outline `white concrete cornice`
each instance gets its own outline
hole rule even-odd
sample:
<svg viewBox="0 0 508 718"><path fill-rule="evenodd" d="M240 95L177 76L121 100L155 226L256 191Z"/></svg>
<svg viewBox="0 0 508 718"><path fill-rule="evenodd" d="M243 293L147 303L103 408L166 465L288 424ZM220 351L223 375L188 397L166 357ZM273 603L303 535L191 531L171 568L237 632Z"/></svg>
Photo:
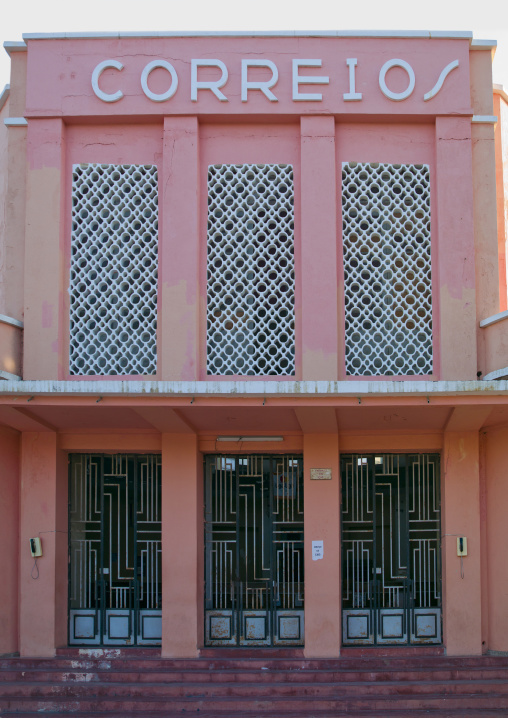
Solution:
<svg viewBox="0 0 508 718"><path fill-rule="evenodd" d="M0 111L2 110L8 99L10 94L10 85L6 84L0 94Z"/></svg>
<svg viewBox="0 0 508 718"><path fill-rule="evenodd" d="M28 123L26 119L27 118L19 117L13 117L9 118L5 118L4 120L4 124L8 127L26 127Z"/></svg>
<svg viewBox="0 0 508 718"><path fill-rule="evenodd" d="M476 50L479 51L490 49L497 49L497 40L477 39L472 39L470 43L470 49L474 51Z"/></svg>
<svg viewBox="0 0 508 718"><path fill-rule="evenodd" d="M17 52L27 52L27 46L25 42L21 41L7 41L3 43L3 46L8 55L11 56L12 53Z"/></svg>
<svg viewBox="0 0 508 718"><path fill-rule="evenodd" d="M328 381L197 381L193 382L132 380L126 381L81 381L24 380L0 383L0 395L59 396L107 396L131 398L136 396L153 397L227 398L256 397L298 398L302 397L331 398L349 397L416 396L489 396L508 395L508 381Z"/></svg>
<svg viewBox="0 0 508 718"><path fill-rule="evenodd" d="M504 320L504 319L508 319L508 311L504 311L499 313L498 313L482 320L480 322L479 326L482 328L489 326Z"/></svg>
<svg viewBox="0 0 508 718"><path fill-rule="evenodd" d="M501 84L494 84L493 87L494 94L498 94L499 95L503 98L506 103L508 103L508 94L503 85Z"/></svg>
<svg viewBox="0 0 508 718"><path fill-rule="evenodd" d="M493 124L497 123L499 117L495 116L483 115L473 115L472 118L472 123L479 124Z"/></svg>
<svg viewBox="0 0 508 718"><path fill-rule="evenodd" d="M467 31L431 31L427 30L409 31L387 30L371 31L349 30L326 31L261 31L185 32L181 31L111 32L80 32L58 33L26 33L22 35L24 40L65 39L93 39L156 38L195 37L325 37L350 38L415 38L438 39L453 39L468 40L473 43L489 43L484 47L490 47L493 41L472 41L472 33Z"/></svg>
<svg viewBox="0 0 508 718"><path fill-rule="evenodd" d="M0 314L0 323L8 324L19 328L23 328L24 326L23 322L13 318L6 315Z"/></svg>

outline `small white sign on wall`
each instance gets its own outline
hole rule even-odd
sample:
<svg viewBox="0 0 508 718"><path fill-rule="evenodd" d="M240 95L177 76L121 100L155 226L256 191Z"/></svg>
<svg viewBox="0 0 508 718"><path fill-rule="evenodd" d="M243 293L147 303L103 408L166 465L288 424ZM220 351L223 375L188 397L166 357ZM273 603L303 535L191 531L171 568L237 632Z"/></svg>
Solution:
<svg viewBox="0 0 508 718"><path fill-rule="evenodd" d="M320 541L312 541L312 561L323 559L324 554L323 541L319 540Z"/></svg>

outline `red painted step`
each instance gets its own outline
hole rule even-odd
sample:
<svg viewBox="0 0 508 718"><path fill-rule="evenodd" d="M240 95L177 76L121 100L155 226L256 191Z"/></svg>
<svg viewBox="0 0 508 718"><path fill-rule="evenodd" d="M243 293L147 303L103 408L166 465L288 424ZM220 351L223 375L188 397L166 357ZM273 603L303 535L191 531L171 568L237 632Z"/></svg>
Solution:
<svg viewBox="0 0 508 718"><path fill-rule="evenodd" d="M0 718L44 715L48 718L59 716L126 718L201 716L212 718L327 718L342 716L378 718L426 715L446 717L508 716L508 657L495 656L454 658L436 654L394 656L371 652L366 656L346 655L337 659L304 659L300 651L228 652L207 651L203 657L192 659L164 659L155 649L62 649L54 659L24 658L0 658Z"/></svg>

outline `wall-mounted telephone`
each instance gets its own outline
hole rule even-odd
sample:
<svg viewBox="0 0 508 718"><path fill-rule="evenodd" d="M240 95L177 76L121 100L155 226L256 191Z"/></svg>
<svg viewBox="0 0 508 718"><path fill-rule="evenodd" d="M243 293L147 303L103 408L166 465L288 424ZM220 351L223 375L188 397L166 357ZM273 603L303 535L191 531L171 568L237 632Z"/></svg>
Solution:
<svg viewBox="0 0 508 718"><path fill-rule="evenodd" d="M35 558L42 556L42 550L41 539L38 537L29 539L31 556Z"/></svg>
<svg viewBox="0 0 508 718"><path fill-rule="evenodd" d="M467 539L468 538L460 536L462 537L457 537L457 556L467 556Z"/></svg>

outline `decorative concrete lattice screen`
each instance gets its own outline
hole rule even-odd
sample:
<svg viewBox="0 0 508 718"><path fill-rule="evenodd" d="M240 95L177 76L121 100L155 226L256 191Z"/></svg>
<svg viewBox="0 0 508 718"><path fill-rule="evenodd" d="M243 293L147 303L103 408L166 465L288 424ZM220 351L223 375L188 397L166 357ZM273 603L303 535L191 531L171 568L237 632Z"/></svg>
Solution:
<svg viewBox="0 0 508 718"><path fill-rule="evenodd" d="M409 165L342 163L342 206L346 318L346 370L348 375L423 375L432 373L433 364L432 345L432 313L429 167L425 165Z"/></svg>
<svg viewBox="0 0 508 718"><path fill-rule="evenodd" d="M70 293L70 373L81 375L153 375L156 371L157 274L158 256L158 189L156 166L93 164L81 164L73 167L73 194Z"/></svg>
<svg viewBox="0 0 508 718"><path fill-rule="evenodd" d="M213 165L208 169L207 345L207 373L215 375L294 375L294 209L293 168L289 165Z"/></svg>

